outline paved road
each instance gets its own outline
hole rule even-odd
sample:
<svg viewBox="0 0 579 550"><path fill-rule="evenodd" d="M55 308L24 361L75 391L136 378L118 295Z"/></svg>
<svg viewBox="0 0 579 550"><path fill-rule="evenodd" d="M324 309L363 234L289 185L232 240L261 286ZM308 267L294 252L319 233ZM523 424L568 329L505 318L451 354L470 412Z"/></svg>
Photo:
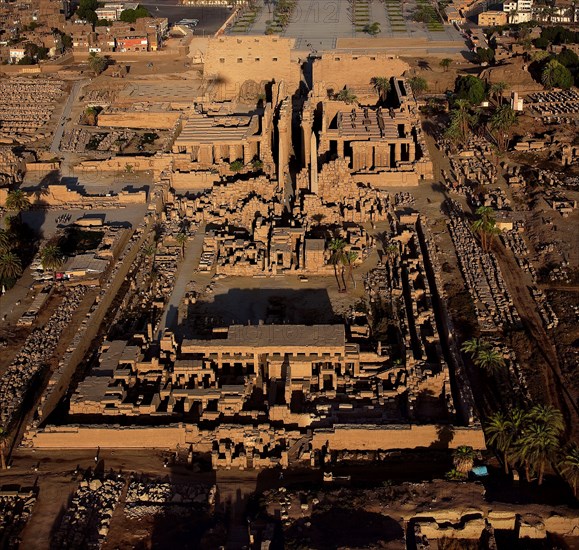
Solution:
<svg viewBox="0 0 579 550"><path fill-rule="evenodd" d="M69 95L61 116L61 119L54 133L53 140L50 149L51 153L58 154L60 150L60 144L67 124L67 120L70 116L71 111L82 86L87 81L85 80L75 82Z"/></svg>

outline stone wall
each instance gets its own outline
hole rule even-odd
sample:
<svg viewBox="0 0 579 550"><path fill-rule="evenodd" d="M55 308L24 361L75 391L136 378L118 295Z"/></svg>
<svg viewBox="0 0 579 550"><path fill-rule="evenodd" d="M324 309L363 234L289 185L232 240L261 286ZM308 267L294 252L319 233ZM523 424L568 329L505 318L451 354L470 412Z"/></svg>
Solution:
<svg viewBox="0 0 579 550"><path fill-rule="evenodd" d="M291 50L295 40L274 36L265 36L239 37L221 36L210 41L205 55L204 76L206 80L213 79L213 94L216 99L223 100L235 98L240 95L247 97L253 92L256 98L264 82L277 81L285 81L288 85L288 90L292 91L296 88L300 78L300 64L291 59Z"/></svg>
<svg viewBox="0 0 579 550"><path fill-rule="evenodd" d="M40 449L63 448L93 448L97 446L104 448L175 448L177 444L192 444L197 451L206 452L211 450L212 442L216 439L229 438L234 441L243 441L245 426L220 426L215 432L203 431L192 425L179 424L161 427L82 426L49 426L31 433L29 439L32 446ZM435 446L440 439L444 440L446 435L439 425L412 425L404 426L394 425L392 426L372 426L340 427L330 430L315 430L312 439L312 449L319 450L329 442L330 450L369 450L408 449ZM469 445L476 449L485 449L484 435L481 428L463 428L448 426L448 447L455 448L461 445ZM293 436L298 437L297 431Z"/></svg>
<svg viewBox="0 0 579 550"><path fill-rule="evenodd" d="M142 129L164 129L169 130L173 129L179 118L180 112L162 111L144 111L134 112L123 111L119 112L105 112L98 115L98 127L116 127Z"/></svg>
<svg viewBox="0 0 579 550"><path fill-rule="evenodd" d="M448 440L448 448L455 448L462 445L469 445L476 449L486 449L483 431L479 428L465 428L450 426L426 425L399 425L395 426L337 426L330 430L319 430L314 432L312 443L313 449L320 449L329 442L329 450L363 450L367 451L427 447L443 448Z"/></svg>
<svg viewBox="0 0 579 550"><path fill-rule="evenodd" d="M90 449L98 447L107 448L141 449L146 448L176 448L178 443L182 447L186 442L186 430L184 424L178 424L162 427L136 427L104 426L100 427L94 426L50 426L34 434L33 447L41 449Z"/></svg>
<svg viewBox="0 0 579 550"><path fill-rule="evenodd" d="M321 58L315 60L313 67L313 78L316 96L326 97L328 88L337 92L345 87L372 90L370 78L377 76L399 77L410 68L409 64L394 55L383 53L360 54L335 52L333 53L324 53Z"/></svg>
<svg viewBox="0 0 579 550"><path fill-rule="evenodd" d="M74 168L80 172L125 172L128 163L134 172L152 170L154 177L158 177L162 171L171 168L173 159L171 155L162 155L164 154L151 157L141 157L137 156L124 158L118 157L106 160L93 160L81 162Z"/></svg>

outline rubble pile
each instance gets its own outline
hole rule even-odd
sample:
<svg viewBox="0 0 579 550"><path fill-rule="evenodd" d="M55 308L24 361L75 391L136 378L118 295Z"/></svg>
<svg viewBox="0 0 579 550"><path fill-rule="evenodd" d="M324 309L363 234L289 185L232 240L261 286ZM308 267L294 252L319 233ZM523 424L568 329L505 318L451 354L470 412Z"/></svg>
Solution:
<svg viewBox="0 0 579 550"><path fill-rule="evenodd" d="M474 189L480 185L492 185L497 183L498 170L496 166L490 159L495 155L490 143L486 139L472 135L461 151L456 152L452 143L442 136L437 136L437 146L446 153L449 158L451 166L451 173L442 172L447 185L454 190L459 191L469 187Z"/></svg>
<svg viewBox="0 0 579 550"><path fill-rule="evenodd" d="M143 517L145 515L153 515L159 513L168 505L185 505L189 506L204 507L208 504L209 487L200 485L173 484L169 483L153 482L131 482L128 488L126 499L125 515L131 519Z"/></svg>
<svg viewBox="0 0 579 550"><path fill-rule="evenodd" d="M39 132L41 128L49 122L56 104L57 99L63 94L64 88L63 82L57 80L39 79L17 78L4 79L0 85L0 137L22 140L23 137L26 141L42 136Z"/></svg>
<svg viewBox="0 0 579 550"><path fill-rule="evenodd" d="M20 488L15 490L0 490L0 539L7 548L17 548L20 544L20 534L30 517L37 498L36 494L33 490Z"/></svg>
<svg viewBox="0 0 579 550"><path fill-rule="evenodd" d="M107 537L112 516L120 498L124 485L124 481L94 479L90 481L85 480L80 482L79 487L73 496L70 505L63 516L61 524L51 540L51 548L58 549L68 549L79 548L96 549L101 548Z"/></svg>
<svg viewBox="0 0 579 550"><path fill-rule="evenodd" d="M493 330L497 328L517 326L520 324L520 318L504 281L497 262L492 253L485 253L477 243L476 239L464 218L462 207L456 201L448 200L449 219L447 223L458 257L460 267L477 311L478 319L484 330Z"/></svg>
<svg viewBox="0 0 579 550"><path fill-rule="evenodd" d="M540 289L536 287L531 287L531 293L537 305L537 309L546 328L548 329L552 329L558 326L559 320L547 298L546 294Z"/></svg>
<svg viewBox="0 0 579 550"><path fill-rule="evenodd" d="M65 134L61 143L61 150L69 152L83 153L89 151L120 153L129 142L135 137L136 133L131 131L92 132L84 128L76 128Z"/></svg>
<svg viewBox="0 0 579 550"><path fill-rule="evenodd" d="M523 238L517 230L502 231L501 238L506 248L510 249L513 253L515 260L520 268L524 271L530 274L534 283L537 283L538 279L537 271L529 258L530 252Z"/></svg>
<svg viewBox="0 0 579 550"><path fill-rule="evenodd" d="M45 366L54 352L63 331L70 323L74 313L81 302L86 290L82 285L67 289L67 293L58 309L52 315L44 327L39 328L32 332L0 381L0 423L4 426L9 426L14 418L15 414L20 408L27 392L35 378Z"/></svg>
<svg viewBox="0 0 579 550"><path fill-rule="evenodd" d="M572 89L567 90L541 92L530 94L527 99L529 107L534 114L542 116L556 116L569 114L576 115L579 108L579 91Z"/></svg>

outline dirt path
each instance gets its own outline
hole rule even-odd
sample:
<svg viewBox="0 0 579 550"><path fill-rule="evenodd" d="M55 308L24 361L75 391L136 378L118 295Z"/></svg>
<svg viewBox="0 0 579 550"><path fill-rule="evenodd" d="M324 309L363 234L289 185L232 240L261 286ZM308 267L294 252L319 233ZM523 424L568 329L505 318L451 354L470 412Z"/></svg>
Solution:
<svg viewBox="0 0 579 550"><path fill-rule="evenodd" d="M579 410L571 395L564 384L555 346L544 328L535 303L525 283L525 276L517 265L512 255L506 251L501 243L495 242L494 252L500 266L506 284L511 294L516 308L524 324L531 345L537 353L535 361L544 365L543 372L547 396L552 405L559 408L565 416L572 435L576 436L579 429Z"/></svg>

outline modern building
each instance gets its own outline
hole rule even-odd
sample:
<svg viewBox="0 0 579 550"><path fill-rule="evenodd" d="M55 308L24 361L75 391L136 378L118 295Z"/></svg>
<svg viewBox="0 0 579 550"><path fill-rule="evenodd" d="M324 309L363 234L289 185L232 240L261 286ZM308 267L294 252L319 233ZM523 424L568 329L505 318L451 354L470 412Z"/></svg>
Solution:
<svg viewBox="0 0 579 550"><path fill-rule="evenodd" d="M488 10L490 11L483 12L478 15L478 25L484 27L502 26L507 24L507 13L502 11L492 10Z"/></svg>

